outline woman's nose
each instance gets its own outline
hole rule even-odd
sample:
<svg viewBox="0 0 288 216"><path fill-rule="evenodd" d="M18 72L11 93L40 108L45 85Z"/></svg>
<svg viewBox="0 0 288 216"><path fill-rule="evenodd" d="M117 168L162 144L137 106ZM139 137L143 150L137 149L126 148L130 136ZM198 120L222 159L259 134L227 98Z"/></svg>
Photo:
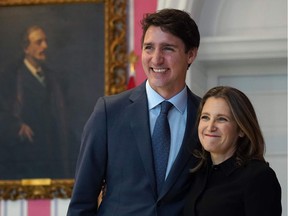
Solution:
<svg viewBox="0 0 288 216"><path fill-rule="evenodd" d="M207 127L209 131L215 131L216 129L215 122L214 121L210 121L208 124L208 127Z"/></svg>

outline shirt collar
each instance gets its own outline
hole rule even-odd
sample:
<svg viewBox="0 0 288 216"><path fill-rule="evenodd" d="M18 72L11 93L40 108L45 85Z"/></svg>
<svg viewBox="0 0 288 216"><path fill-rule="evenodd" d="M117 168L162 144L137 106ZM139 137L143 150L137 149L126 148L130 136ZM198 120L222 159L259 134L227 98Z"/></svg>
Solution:
<svg viewBox="0 0 288 216"><path fill-rule="evenodd" d="M176 109L177 109L183 114L186 108L187 104L187 87L185 86L182 91L181 91L176 95L169 99L168 101L172 103ZM146 84L146 89L148 101L148 105L149 109L150 110L154 108L159 104L165 100L161 95L160 95L152 88L147 79Z"/></svg>
<svg viewBox="0 0 288 216"><path fill-rule="evenodd" d="M24 62L24 63L31 72L33 75L37 75L37 71L42 69L39 67L40 68L35 68L25 57Z"/></svg>
<svg viewBox="0 0 288 216"><path fill-rule="evenodd" d="M223 162L217 165L212 165L212 168L215 170L220 169L224 172L226 176L228 176L238 168L239 168L239 165L237 165L235 156L233 156Z"/></svg>

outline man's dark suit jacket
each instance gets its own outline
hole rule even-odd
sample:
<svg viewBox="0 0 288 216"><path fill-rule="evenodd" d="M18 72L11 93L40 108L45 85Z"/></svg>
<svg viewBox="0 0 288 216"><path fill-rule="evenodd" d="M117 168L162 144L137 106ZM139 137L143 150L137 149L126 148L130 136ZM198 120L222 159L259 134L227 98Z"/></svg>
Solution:
<svg viewBox="0 0 288 216"><path fill-rule="evenodd" d="M9 70L1 76L0 85L0 121L4 127L0 127L0 142L3 153L0 153L0 171L2 178L9 179L34 178L60 178L65 176L65 167L61 167L67 156L65 157L67 149L66 142L67 137L66 130L66 112L64 104L64 98L58 81L55 76L55 73L43 65L43 69L45 73L46 88L33 76L24 63L21 63L17 69L13 70ZM20 139L19 132L21 123L25 123L31 127L34 133L33 138L33 144L26 139Z"/></svg>
<svg viewBox="0 0 288 216"><path fill-rule="evenodd" d="M181 215L184 199L190 185L190 178L189 169L195 165L196 160L191 154L191 149L200 147L196 143L196 134L195 125L196 114L200 99L188 89L187 116L187 124L182 146L166 181L158 197L157 194L154 171L147 97L144 82L143 84L131 90L113 96L101 97L97 102L93 112L84 129L81 148L76 171L76 180L74 189L68 211L68 216L88 216L90 215L105 216L174 216ZM98 210L97 209L97 199L105 178L107 186L105 196Z"/></svg>

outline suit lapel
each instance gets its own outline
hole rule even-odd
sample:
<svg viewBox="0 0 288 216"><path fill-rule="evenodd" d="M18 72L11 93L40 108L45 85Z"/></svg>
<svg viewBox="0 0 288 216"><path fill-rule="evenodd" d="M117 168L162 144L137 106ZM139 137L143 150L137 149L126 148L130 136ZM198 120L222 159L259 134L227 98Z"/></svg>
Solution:
<svg viewBox="0 0 288 216"><path fill-rule="evenodd" d="M142 84L139 88L135 89L135 91L131 94L130 99L133 103L127 107L127 111L129 116L134 116L131 118L130 125L132 132L134 135L144 167L146 171L147 175L150 180L152 189L156 194L156 186L152 152L151 139L149 117L148 105L146 93L145 89L145 85Z"/></svg>

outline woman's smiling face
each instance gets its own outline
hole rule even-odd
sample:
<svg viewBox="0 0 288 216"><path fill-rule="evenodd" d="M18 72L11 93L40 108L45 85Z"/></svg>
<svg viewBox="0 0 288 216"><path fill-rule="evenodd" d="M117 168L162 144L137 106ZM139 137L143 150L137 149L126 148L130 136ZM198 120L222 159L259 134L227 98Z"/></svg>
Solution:
<svg viewBox="0 0 288 216"><path fill-rule="evenodd" d="M234 154L236 143L238 139L241 134L240 130L236 123L229 107L226 101L222 98L209 97L206 101L204 105L202 110L198 127L198 133L200 141L202 145L205 150L211 153L211 157L214 164L218 164L229 158Z"/></svg>

